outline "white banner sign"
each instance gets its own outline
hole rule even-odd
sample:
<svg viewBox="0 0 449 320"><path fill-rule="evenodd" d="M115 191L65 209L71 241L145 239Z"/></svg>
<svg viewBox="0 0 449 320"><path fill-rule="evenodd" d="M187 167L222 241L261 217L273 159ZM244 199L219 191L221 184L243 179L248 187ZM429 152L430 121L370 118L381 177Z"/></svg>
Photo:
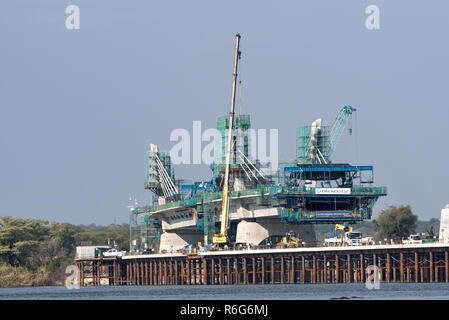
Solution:
<svg viewBox="0 0 449 320"><path fill-rule="evenodd" d="M351 188L316 188L315 190L315 194L330 195L347 195L351 194Z"/></svg>

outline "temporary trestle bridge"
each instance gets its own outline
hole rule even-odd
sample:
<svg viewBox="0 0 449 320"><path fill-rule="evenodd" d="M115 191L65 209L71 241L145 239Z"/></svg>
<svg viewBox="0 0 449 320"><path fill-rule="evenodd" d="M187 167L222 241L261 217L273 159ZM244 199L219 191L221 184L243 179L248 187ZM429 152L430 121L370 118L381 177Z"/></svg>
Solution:
<svg viewBox="0 0 449 320"><path fill-rule="evenodd" d="M76 260L80 271L79 281L81 286L118 285L231 285L238 284L283 284L356 283L365 282L368 275L366 268L374 265L380 270L380 282L449 282L449 244L432 243L430 244L358 246L359 247L329 247L253 250L202 252L187 255L179 253L125 256L121 258L100 258Z"/></svg>

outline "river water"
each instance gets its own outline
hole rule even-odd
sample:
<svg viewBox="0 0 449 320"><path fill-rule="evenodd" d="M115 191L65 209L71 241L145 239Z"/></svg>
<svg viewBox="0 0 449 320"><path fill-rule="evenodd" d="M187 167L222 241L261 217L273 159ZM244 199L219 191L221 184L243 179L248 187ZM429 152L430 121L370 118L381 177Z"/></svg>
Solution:
<svg viewBox="0 0 449 320"><path fill-rule="evenodd" d="M68 289L64 287L1 288L0 289L0 300L8 299L47 300L60 299L67 300L94 300L98 299L111 300L234 300L316 300L343 299L366 300L378 299L382 300L439 299L449 299L449 283L381 283L379 289L367 289L364 284L308 284L286 285L264 285L198 286L125 286L83 287L79 289Z"/></svg>

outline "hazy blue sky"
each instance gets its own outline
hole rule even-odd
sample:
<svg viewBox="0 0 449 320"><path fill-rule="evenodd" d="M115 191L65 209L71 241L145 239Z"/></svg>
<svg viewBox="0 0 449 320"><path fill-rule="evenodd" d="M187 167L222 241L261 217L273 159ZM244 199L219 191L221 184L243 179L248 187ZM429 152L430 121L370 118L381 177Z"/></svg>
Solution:
<svg viewBox="0 0 449 320"><path fill-rule="evenodd" d="M253 126L257 128L279 128L279 152L282 159L292 159L295 154L295 127L309 124L320 116L330 126L343 105L352 105L358 109L353 136L344 135L334 156L334 161L375 166L375 184L388 186L389 194L376 205L375 215L390 205L410 204L420 219L439 218L441 209L449 200L449 156L448 61L449 1L378 0L330 1L199 1L27 0L1 0L0 6L0 214L60 221L105 224L128 221L127 200L130 195L136 196L142 204L149 201L150 193L143 189L145 174L145 152L152 142L167 150L174 144L169 141L170 132L177 128L192 129L192 120L203 120L203 127L214 127L216 116L227 114L230 100L232 65L235 33L241 33L241 68L243 112L252 114ZM68 31L65 26L65 8L71 4L79 5L81 13L81 29ZM380 30L370 31L365 28L365 8L372 3L380 7ZM206 165L175 167L177 177L208 177L209 170Z"/></svg>

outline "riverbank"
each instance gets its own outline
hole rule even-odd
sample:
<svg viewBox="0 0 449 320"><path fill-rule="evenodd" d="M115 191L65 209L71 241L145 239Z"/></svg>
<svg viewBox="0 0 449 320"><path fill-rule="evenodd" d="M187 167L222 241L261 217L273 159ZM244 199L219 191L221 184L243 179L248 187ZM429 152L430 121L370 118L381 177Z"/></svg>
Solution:
<svg viewBox="0 0 449 320"><path fill-rule="evenodd" d="M60 286L64 285L64 276L65 268L61 267L50 270L45 267L41 267L31 270L24 267L15 267L5 264L0 264L0 288L34 287L49 286Z"/></svg>

